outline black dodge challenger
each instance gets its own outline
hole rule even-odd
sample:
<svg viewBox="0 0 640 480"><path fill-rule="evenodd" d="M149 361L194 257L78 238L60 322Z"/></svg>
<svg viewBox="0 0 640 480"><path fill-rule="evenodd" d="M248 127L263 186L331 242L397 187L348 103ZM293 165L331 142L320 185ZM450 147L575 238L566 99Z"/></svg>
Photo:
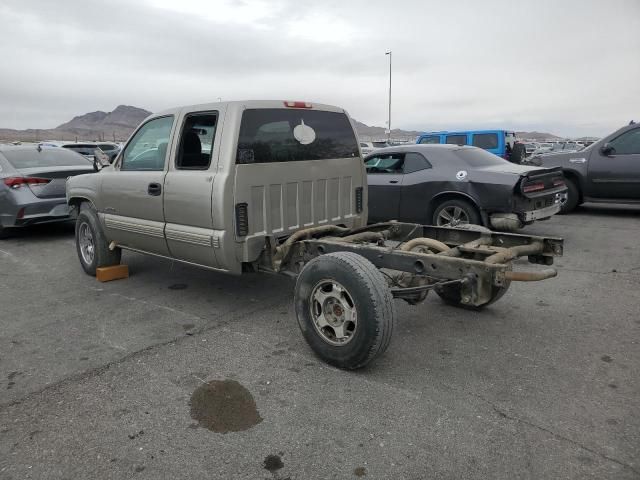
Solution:
<svg viewBox="0 0 640 480"><path fill-rule="evenodd" d="M369 222L376 222L394 219L405 222L451 226L471 223L506 231L516 230L537 220L548 219L560 210L560 203L567 190L561 168L542 168L513 164L480 148L453 145L412 144L376 150L364 158L369 186Z"/></svg>

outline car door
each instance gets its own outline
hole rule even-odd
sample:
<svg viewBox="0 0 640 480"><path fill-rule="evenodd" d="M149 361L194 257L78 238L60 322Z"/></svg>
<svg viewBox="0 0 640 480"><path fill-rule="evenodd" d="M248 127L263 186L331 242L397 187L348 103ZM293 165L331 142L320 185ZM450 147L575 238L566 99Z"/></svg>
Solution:
<svg viewBox="0 0 640 480"><path fill-rule="evenodd" d="M588 187L587 192L589 196L600 198L628 200L640 200L640 126L626 130L602 145L594 146L588 160ZM587 152L575 152L576 156L582 157ZM611 150L606 150L605 146Z"/></svg>
<svg viewBox="0 0 640 480"><path fill-rule="evenodd" d="M366 158L365 165L367 169L368 192L369 222L378 222L398 219L400 202L403 173L404 153L382 153Z"/></svg>
<svg viewBox="0 0 640 480"><path fill-rule="evenodd" d="M100 172L101 180L100 203L97 207L102 217L108 239L120 245L162 255L169 255L164 233L165 222L164 218L162 189L164 184L166 159L174 121L173 115L150 119L139 128L128 143L118 161L115 165Z"/></svg>
<svg viewBox="0 0 640 480"><path fill-rule="evenodd" d="M430 223L430 219L427 219L428 205L426 200L432 196L431 187L431 173L432 166L425 156L417 152L407 152L404 159L400 209L399 221L422 223Z"/></svg>
<svg viewBox="0 0 640 480"><path fill-rule="evenodd" d="M213 229L212 204L212 190L217 164L221 131L218 127L220 111L211 111L186 113L181 121L180 136L172 153L167 174L164 181L164 196L165 234L168 247L172 257L206 266L216 267L215 247L218 241Z"/></svg>

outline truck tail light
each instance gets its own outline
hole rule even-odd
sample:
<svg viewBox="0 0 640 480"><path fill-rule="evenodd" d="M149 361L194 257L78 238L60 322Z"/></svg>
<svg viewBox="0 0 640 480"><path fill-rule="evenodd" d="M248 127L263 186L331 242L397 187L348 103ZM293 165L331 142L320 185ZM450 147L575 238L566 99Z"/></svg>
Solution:
<svg viewBox="0 0 640 480"><path fill-rule="evenodd" d="M248 217L248 203L240 203L235 206L236 233L238 237L247 236L249 232Z"/></svg>
<svg viewBox="0 0 640 480"><path fill-rule="evenodd" d="M534 183L526 185L522 188L524 193L528 193L542 190L546 189L544 183L538 182L539 183Z"/></svg>
<svg viewBox="0 0 640 480"><path fill-rule="evenodd" d="M355 199L356 213L361 213L363 210L363 187L357 187L355 190Z"/></svg>
<svg viewBox="0 0 640 480"><path fill-rule="evenodd" d="M51 179L42 178L34 177L8 177L3 180L5 184L11 188L17 189L24 185L44 185L50 183Z"/></svg>
<svg viewBox="0 0 640 480"><path fill-rule="evenodd" d="M292 108L305 108L307 109L312 108L312 104L307 102L297 101L284 101L284 103L285 107Z"/></svg>

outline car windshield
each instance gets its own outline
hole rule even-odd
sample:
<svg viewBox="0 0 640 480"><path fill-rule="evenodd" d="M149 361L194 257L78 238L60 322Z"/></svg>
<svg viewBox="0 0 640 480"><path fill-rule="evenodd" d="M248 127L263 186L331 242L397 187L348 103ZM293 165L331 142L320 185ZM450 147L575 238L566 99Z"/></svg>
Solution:
<svg viewBox="0 0 640 480"><path fill-rule="evenodd" d="M77 153L65 149L55 148L48 148L44 147L39 151L36 149L27 149L3 150L2 153L12 166L17 169L30 168L39 168L69 166L90 166L91 162Z"/></svg>
<svg viewBox="0 0 640 480"><path fill-rule="evenodd" d="M481 148L462 148L451 151L452 152L470 166L477 167L485 166L502 165L509 162L508 161Z"/></svg>

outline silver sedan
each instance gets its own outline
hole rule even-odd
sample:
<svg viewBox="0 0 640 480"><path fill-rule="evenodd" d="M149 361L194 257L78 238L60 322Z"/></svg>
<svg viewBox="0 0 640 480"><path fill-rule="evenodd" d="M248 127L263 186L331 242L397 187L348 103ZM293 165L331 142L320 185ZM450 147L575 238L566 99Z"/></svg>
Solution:
<svg viewBox="0 0 640 480"><path fill-rule="evenodd" d="M69 211L65 198L67 177L94 172L93 164L78 153L65 149L32 145L30 146L0 146L0 238L6 237L12 229L38 223L52 222L70 220Z"/></svg>

